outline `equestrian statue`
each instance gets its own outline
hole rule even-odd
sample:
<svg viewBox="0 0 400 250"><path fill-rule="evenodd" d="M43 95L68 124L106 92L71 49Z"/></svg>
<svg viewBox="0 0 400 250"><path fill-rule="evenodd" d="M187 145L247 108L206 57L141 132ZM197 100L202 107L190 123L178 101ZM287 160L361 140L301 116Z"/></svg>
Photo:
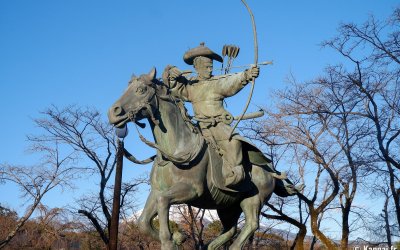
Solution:
<svg viewBox="0 0 400 250"><path fill-rule="evenodd" d="M108 114L110 123L119 128L123 128L129 122L145 127L139 120L147 119L154 137L153 143L140 136L145 143L157 149L150 176L151 190L142 213L138 221L140 229L145 233L161 241L161 249L166 250L175 249L181 240L178 234L172 235L169 228L169 207L174 204L187 204L199 208L216 209L223 227L222 233L207 245L207 249L216 249L229 241L236 234L238 219L243 212L246 223L229 249L242 249L247 240L258 228L261 208L273 193L283 197L296 194L299 190L282 174L275 170L271 161L257 147L234 131L230 125L236 119L255 118L252 114L234 118L224 107L224 99L236 94L259 75L259 67L254 65L242 72L213 76L213 60L223 62L222 57L201 43L198 47L191 49L184 54L183 58L186 63L195 67L196 76L187 76L187 72L170 65L166 67L160 79L156 77L155 67L147 74L132 77L125 92L111 107ZM189 115L183 102L191 102L193 109L193 116ZM154 228L152 221L157 215L159 220L159 231ZM127 153L127 157L135 162L140 163L131 155Z"/></svg>

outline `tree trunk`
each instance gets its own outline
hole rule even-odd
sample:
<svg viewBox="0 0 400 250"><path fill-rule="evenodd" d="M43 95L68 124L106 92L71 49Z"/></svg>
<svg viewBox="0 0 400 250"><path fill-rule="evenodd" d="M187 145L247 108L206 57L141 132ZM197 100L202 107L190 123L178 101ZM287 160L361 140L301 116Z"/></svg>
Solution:
<svg viewBox="0 0 400 250"><path fill-rule="evenodd" d="M389 171L390 183L390 188L393 199L395 206L395 210L398 223L400 226L400 189L396 189L395 184L395 174L390 162L387 162L387 166ZM398 232L400 235L400 231ZM398 229L400 230L400 228Z"/></svg>
<svg viewBox="0 0 400 250"><path fill-rule="evenodd" d="M318 219L318 214L312 206L309 206L310 211L311 223L311 229L314 236L324 244L327 248L327 249L332 250L337 249L336 245L333 241L328 238L319 230Z"/></svg>
<svg viewBox="0 0 400 250"><path fill-rule="evenodd" d="M307 231L305 226L303 225L299 228L299 232L298 232L294 241L290 249L293 250L304 250L304 242L306 234Z"/></svg>
<svg viewBox="0 0 400 250"><path fill-rule="evenodd" d="M310 250L314 250L315 245L317 241L317 239L314 235L313 237L310 245Z"/></svg>
<svg viewBox="0 0 400 250"><path fill-rule="evenodd" d="M342 250L346 250L348 249L349 233L350 235L349 224L349 217L351 205L351 201L348 201L350 200L346 198L345 204L343 208L342 206L342 231L341 248Z"/></svg>
<svg viewBox="0 0 400 250"><path fill-rule="evenodd" d="M391 239L391 233L389 221L388 205L389 201L389 197L386 197L384 204L383 212L383 216L385 223L385 228L387 240L388 248L391 248L392 244Z"/></svg>

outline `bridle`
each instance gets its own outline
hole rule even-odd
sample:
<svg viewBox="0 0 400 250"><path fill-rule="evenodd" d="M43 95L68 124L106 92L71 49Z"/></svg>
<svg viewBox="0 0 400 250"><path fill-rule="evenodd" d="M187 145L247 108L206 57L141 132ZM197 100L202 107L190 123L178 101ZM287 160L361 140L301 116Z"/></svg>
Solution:
<svg viewBox="0 0 400 250"><path fill-rule="evenodd" d="M158 119L156 119L154 114L154 110L158 110L159 104L159 102L156 93L156 89L152 86L149 88L153 91L148 91L144 97L139 102L138 106L134 109L129 111L128 113L128 117L130 121L136 124L137 124L136 117L136 116L140 111L144 110L148 111L151 119L154 124L158 125L159 123ZM153 99L155 99L155 106L152 105Z"/></svg>

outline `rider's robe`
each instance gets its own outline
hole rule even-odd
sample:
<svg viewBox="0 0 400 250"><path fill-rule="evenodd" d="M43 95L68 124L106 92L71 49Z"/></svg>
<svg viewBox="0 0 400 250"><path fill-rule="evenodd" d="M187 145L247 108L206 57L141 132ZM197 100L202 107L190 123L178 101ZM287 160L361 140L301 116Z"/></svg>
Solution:
<svg viewBox="0 0 400 250"><path fill-rule="evenodd" d="M244 72L226 75L214 76L206 80L200 80L196 78L188 79L182 77L175 81L171 81L164 77L164 82L169 83L171 94L182 100L187 101L192 103L195 119L199 121L199 125L203 132L203 134L206 138L211 136L217 141L228 140L232 129L229 125L232 123L233 119L232 115L224 108L223 103L224 98L232 96L239 92L248 82Z"/></svg>
<svg viewBox="0 0 400 250"><path fill-rule="evenodd" d="M184 77L179 77L178 79L173 81L168 78L169 70L174 66L168 66L163 73L163 81L169 88L172 95L184 101L191 102L193 107L195 120L199 121L199 125L203 135L208 141L215 142L217 145L228 140L232 130L230 124L232 123L233 119L232 115L224 108L223 103L224 98L232 96L239 92L248 82L245 72L217 76L213 76L209 79L205 80L200 80L196 78L188 79ZM239 140L252 145L252 147L257 148L238 134L236 132L232 140ZM268 158L266 161L271 162Z"/></svg>

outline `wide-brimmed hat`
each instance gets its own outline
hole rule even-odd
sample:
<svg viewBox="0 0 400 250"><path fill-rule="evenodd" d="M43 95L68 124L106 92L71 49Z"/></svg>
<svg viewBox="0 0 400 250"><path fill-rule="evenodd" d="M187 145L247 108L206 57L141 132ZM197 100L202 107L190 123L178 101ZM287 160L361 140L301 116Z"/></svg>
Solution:
<svg viewBox="0 0 400 250"><path fill-rule="evenodd" d="M209 58L216 61L223 62L223 60L221 56L211 50L207 47L206 47L204 42L200 43L200 46L197 47L189 50L184 54L183 59L187 64L192 65L193 65L194 58L201 56Z"/></svg>

